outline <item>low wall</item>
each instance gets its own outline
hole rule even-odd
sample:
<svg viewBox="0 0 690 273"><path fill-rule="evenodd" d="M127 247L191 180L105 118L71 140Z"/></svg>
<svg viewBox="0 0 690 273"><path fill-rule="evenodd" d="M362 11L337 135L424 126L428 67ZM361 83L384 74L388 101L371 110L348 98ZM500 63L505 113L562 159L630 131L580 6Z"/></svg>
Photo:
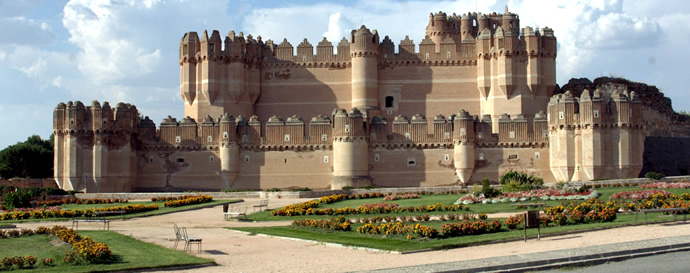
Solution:
<svg viewBox="0 0 690 273"><path fill-rule="evenodd" d="M0 179L0 185L6 186L25 187L42 187L53 188L57 189L58 185L53 178L39 179L15 178L9 179Z"/></svg>

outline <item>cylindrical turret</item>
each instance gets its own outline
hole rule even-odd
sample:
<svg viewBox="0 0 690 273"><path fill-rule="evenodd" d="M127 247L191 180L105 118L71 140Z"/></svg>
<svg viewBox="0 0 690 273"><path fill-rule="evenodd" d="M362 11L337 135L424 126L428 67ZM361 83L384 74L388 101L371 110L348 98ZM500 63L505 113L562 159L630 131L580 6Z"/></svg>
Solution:
<svg viewBox="0 0 690 273"><path fill-rule="evenodd" d="M333 119L333 179L331 185L331 189L341 189L346 186L357 187L372 185L369 177L368 144L366 137L366 131L364 127L363 115L357 108L353 108L348 115L344 109L336 109Z"/></svg>
<svg viewBox="0 0 690 273"><path fill-rule="evenodd" d="M474 123L474 118L468 114L465 110L461 110L455 118L453 122L454 124L453 141L454 145L454 165L457 177L463 184L469 182L473 173L475 165L475 146L474 142L475 138Z"/></svg>
<svg viewBox="0 0 690 273"><path fill-rule="evenodd" d="M180 70L180 77L181 83L180 88L181 95L185 103L191 105L195 100L197 93L196 86L197 82L196 55L200 48L200 43L199 38L196 32L189 32L184 35L180 43L180 54L179 58Z"/></svg>
<svg viewBox="0 0 690 273"><path fill-rule="evenodd" d="M359 30L353 30L351 34L350 49L352 68L351 82L352 90L352 107L360 109L366 112L379 109L378 100L378 57L379 37L375 30L372 34L363 24Z"/></svg>
<svg viewBox="0 0 690 273"><path fill-rule="evenodd" d="M463 41L468 40L470 40L474 38L474 28L473 23L474 17L470 14L463 14L462 18L461 19L461 37Z"/></svg>
<svg viewBox="0 0 690 273"><path fill-rule="evenodd" d="M221 165L221 174L222 186L224 189L228 189L232 187L238 176L239 172L239 149L236 134L236 126L234 117L228 113L225 113L221 119L220 123L219 138L220 142L219 149Z"/></svg>

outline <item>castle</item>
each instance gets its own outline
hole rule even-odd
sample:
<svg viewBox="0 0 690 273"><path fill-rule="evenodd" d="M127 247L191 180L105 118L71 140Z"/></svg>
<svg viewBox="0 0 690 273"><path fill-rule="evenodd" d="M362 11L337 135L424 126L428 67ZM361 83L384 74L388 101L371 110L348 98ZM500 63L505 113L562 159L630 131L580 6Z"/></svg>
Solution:
<svg viewBox="0 0 690 273"><path fill-rule="evenodd" d="M278 44L231 31L223 40L218 31L184 34L179 46L180 86L186 117L180 120L168 116L158 127L147 117L141 119L135 106L121 103L114 107L94 101L89 107L79 102L60 103L54 111L55 155L55 179L61 188L98 192L187 190L254 189L300 187L336 189L372 185L385 187L455 185L489 179L496 181L500 175L510 169L522 170L541 177L550 182L639 176L642 165L645 135L642 103L634 91L628 91L624 85L602 85L575 98L570 92L553 95L556 84L556 38L552 29L521 28L519 17L506 9L505 13L449 15L442 12L430 15L425 37L418 45L406 36L396 47L389 37L362 26L335 45L323 38L315 47L305 39L295 49L287 39Z"/></svg>

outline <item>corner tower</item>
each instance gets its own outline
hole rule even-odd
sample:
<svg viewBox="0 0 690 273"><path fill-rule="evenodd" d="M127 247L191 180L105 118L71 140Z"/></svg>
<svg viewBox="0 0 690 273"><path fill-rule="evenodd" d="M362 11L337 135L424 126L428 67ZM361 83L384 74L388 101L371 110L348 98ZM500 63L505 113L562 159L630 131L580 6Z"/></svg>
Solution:
<svg viewBox="0 0 690 273"><path fill-rule="evenodd" d="M352 107L363 110L369 116L375 116L379 114L378 93L378 68L379 36L376 30L372 32L363 25L360 29L351 31L350 50L352 69L351 81L352 95Z"/></svg>
<svg viewBox="0 0 690 273"><path fill-rule="evenodd" d="M359 187L371 185L369 173L368 142L366 138L366 131L364 125L363 114L356 108L352 108L348 114L344 109L337 109L334 111L333 124L333 177L331 185L331 189L341 189L346 186L355 187Z"/></svg>

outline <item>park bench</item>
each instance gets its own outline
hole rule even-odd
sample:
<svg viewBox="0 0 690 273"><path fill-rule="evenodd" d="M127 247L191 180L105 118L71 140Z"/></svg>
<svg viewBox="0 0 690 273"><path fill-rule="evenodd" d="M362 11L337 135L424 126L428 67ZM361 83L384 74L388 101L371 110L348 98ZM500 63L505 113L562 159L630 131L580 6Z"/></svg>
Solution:
<svg viewBox="0 0 690 273"><path fill-rule="evenodd" d="M109 224L111 220L105 218L106 216L118 214L122 216L122 220L124 217L125 211L97 211L99 212L94 212L94 216L82 218L72 218L72 229L78 230L79 222L94 222L103 223L103 230L109 230Z"/></svg>
<svg viewBox="0 0 690 273"><path fill-rule="evenodd" d="M253 206L255 210L258 209L261 211L266 210L268 208L268 204L269 200L267 199L262 199L259 204Z"/></svg>
<svg viewBox="0 0 690 273"><path fill-rule="evenodd" d="M683 222L686 222L688 209L686 208L661 208L659 209L641 209L638 214L636 214L635 218L635 222L637 222L637 220L639 213L643 213L645 217L645 225L646 225L648 221L647 216L648 213L663 212L685 212L683 215ZM676 218L676 214L672 214L674 215L674 221Z"/></svg>
<svg viewBox="0 0 690 273"><path fill-rule="evenodd" d="M243 207L237 206L229 207L228 204L224 204L223 207L223 212L225 220L229 220L234 218L239 219L242 215L246 220L246 213L247 207Z"/></svg>

